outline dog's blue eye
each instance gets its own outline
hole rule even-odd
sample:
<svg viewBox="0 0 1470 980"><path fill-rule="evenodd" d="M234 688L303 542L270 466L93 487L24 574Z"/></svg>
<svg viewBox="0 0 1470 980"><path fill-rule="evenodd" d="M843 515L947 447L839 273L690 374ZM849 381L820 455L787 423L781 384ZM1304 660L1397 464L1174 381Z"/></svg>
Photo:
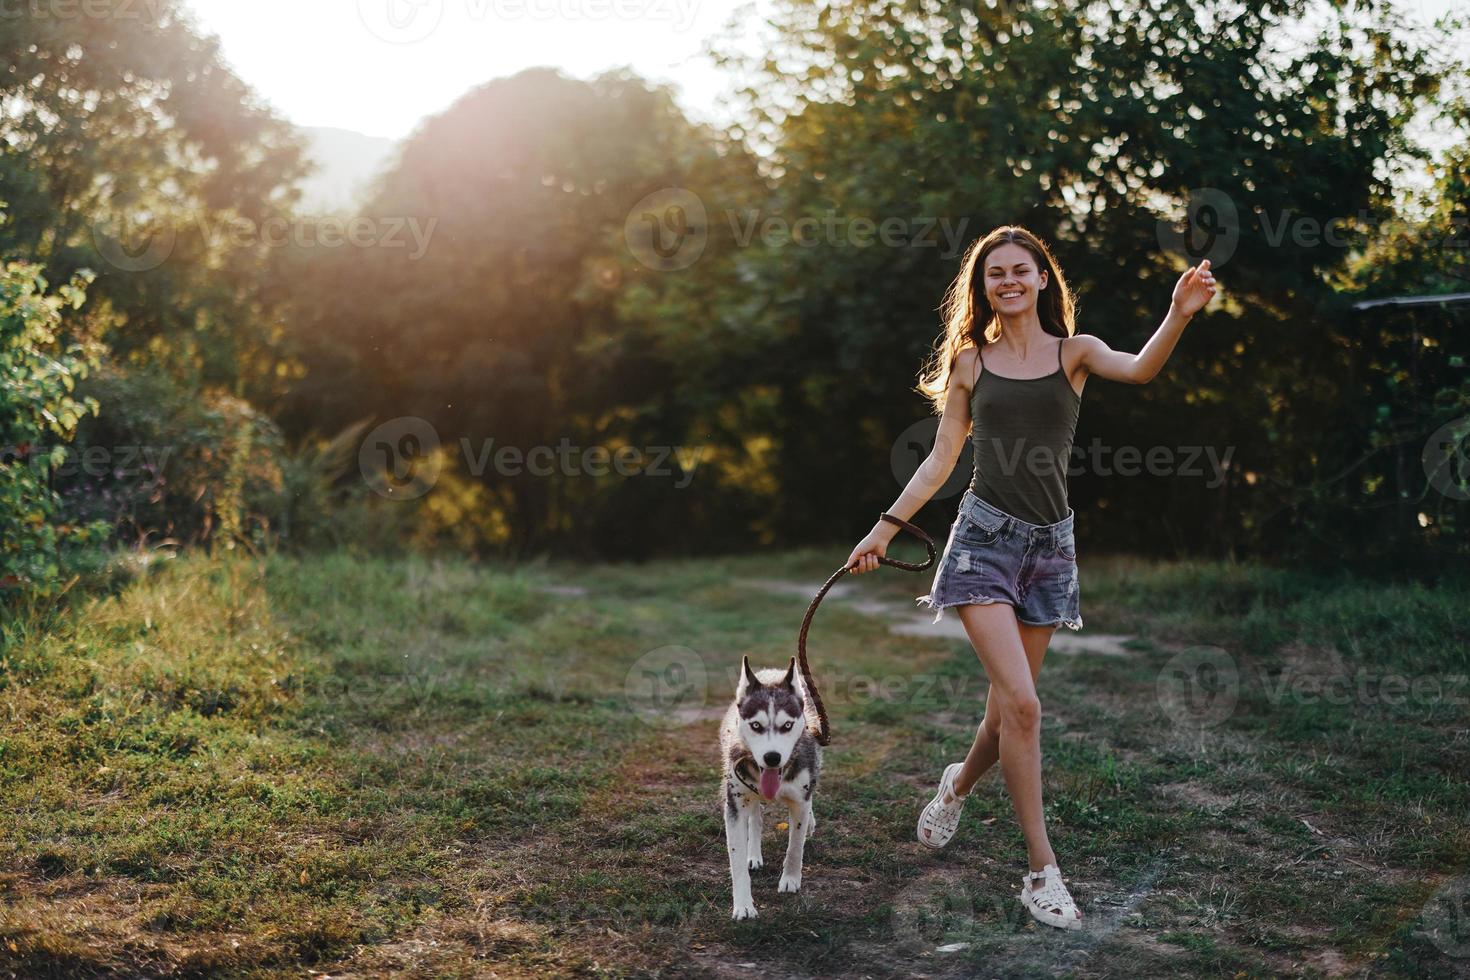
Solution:
<svg viewBox="0 0 1470 980"><path fill-rule="evenodd" d="M782 732L789 732L792 728L795 722L787 722L781 728Z"/></svg>
<svg viewBox="0 0 1470 980"><path fill-rule="evenodd" d="M750 724L753 731L758 733L763 730L762 725L758 722L752 721Z"/></svg>

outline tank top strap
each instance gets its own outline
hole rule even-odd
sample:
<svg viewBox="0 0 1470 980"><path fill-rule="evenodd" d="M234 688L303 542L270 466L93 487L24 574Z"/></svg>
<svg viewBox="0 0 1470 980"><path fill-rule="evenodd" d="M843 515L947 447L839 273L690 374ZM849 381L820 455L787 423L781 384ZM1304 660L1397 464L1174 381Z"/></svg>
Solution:
<svg viewBox="0 0 1470 980"><path fill-rule="evenodd" d="M1058 349L1058 367L1059 371L1063 369L1062 349L1065 343L1066 338L1062 338L1059 342Z"/></svg>

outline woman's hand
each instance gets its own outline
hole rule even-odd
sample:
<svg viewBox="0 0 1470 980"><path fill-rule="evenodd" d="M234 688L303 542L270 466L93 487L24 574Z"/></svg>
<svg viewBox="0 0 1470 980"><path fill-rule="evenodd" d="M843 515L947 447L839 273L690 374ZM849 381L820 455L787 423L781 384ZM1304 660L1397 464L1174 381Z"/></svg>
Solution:
<svg viewBox="0 0 1470 980"><path fill-rule="evenodd" d="M1197 266L1189 269L1181 276L1173 291L1172 306L1187 318L1203 308L1216 293L1216 281L1210 269L1210 262L1207 258Z"/></svg>
<svg viewBox="0 0 1470 980"><path fill-rule="evenodd" d="M854 575L876 570L879 566L878 558L886 555L886 549L893 537L893 533L887 530L893 526L880 521L857 546L853 551L845 565Z"/></svg>

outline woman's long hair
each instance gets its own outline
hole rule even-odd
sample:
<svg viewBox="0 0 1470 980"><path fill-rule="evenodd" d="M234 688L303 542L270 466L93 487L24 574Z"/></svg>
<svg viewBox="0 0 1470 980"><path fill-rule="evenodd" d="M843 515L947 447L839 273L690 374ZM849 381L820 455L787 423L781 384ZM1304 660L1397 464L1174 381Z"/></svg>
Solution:
<svg viewBox="0 0 1470 980"><path fill-rule="evenodd" d="M1042 328L1049 334L1064 338L1075 334L1075 299L1047 245L1038 237L1022 227L1006 225L995 229L971 245L962 261L961 270L946 292L941 309L945 329L924 367L917 390L933 404L936 413L942 414L950 376L959 353L968 346L978 346L1000 339L1002 325L988 300L983 281L984 259L995 249L1006 244L1020 245L1033 255L1040 271L1047 273L1047 287L1037 295L1037 312Z"/></svg>

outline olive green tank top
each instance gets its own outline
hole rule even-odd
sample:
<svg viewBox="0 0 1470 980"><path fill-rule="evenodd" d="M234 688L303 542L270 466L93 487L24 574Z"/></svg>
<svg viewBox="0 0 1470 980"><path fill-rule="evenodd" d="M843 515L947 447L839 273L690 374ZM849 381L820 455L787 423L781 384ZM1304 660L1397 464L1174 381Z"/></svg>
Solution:
<svg viewBox="0 0 1470 980"><path fill-rule="evenodd" d="M1025 522L1038 525L1054 524L1065 519L1069 510L1066 478L1081 400L1062 368L1063 339L1058 345L1058 367L1052 374L1032 379L1007 378L983 369L983 344L979 351L978 377L972 385L971 408L975 471L969 488L983 500Z"/></svg>

